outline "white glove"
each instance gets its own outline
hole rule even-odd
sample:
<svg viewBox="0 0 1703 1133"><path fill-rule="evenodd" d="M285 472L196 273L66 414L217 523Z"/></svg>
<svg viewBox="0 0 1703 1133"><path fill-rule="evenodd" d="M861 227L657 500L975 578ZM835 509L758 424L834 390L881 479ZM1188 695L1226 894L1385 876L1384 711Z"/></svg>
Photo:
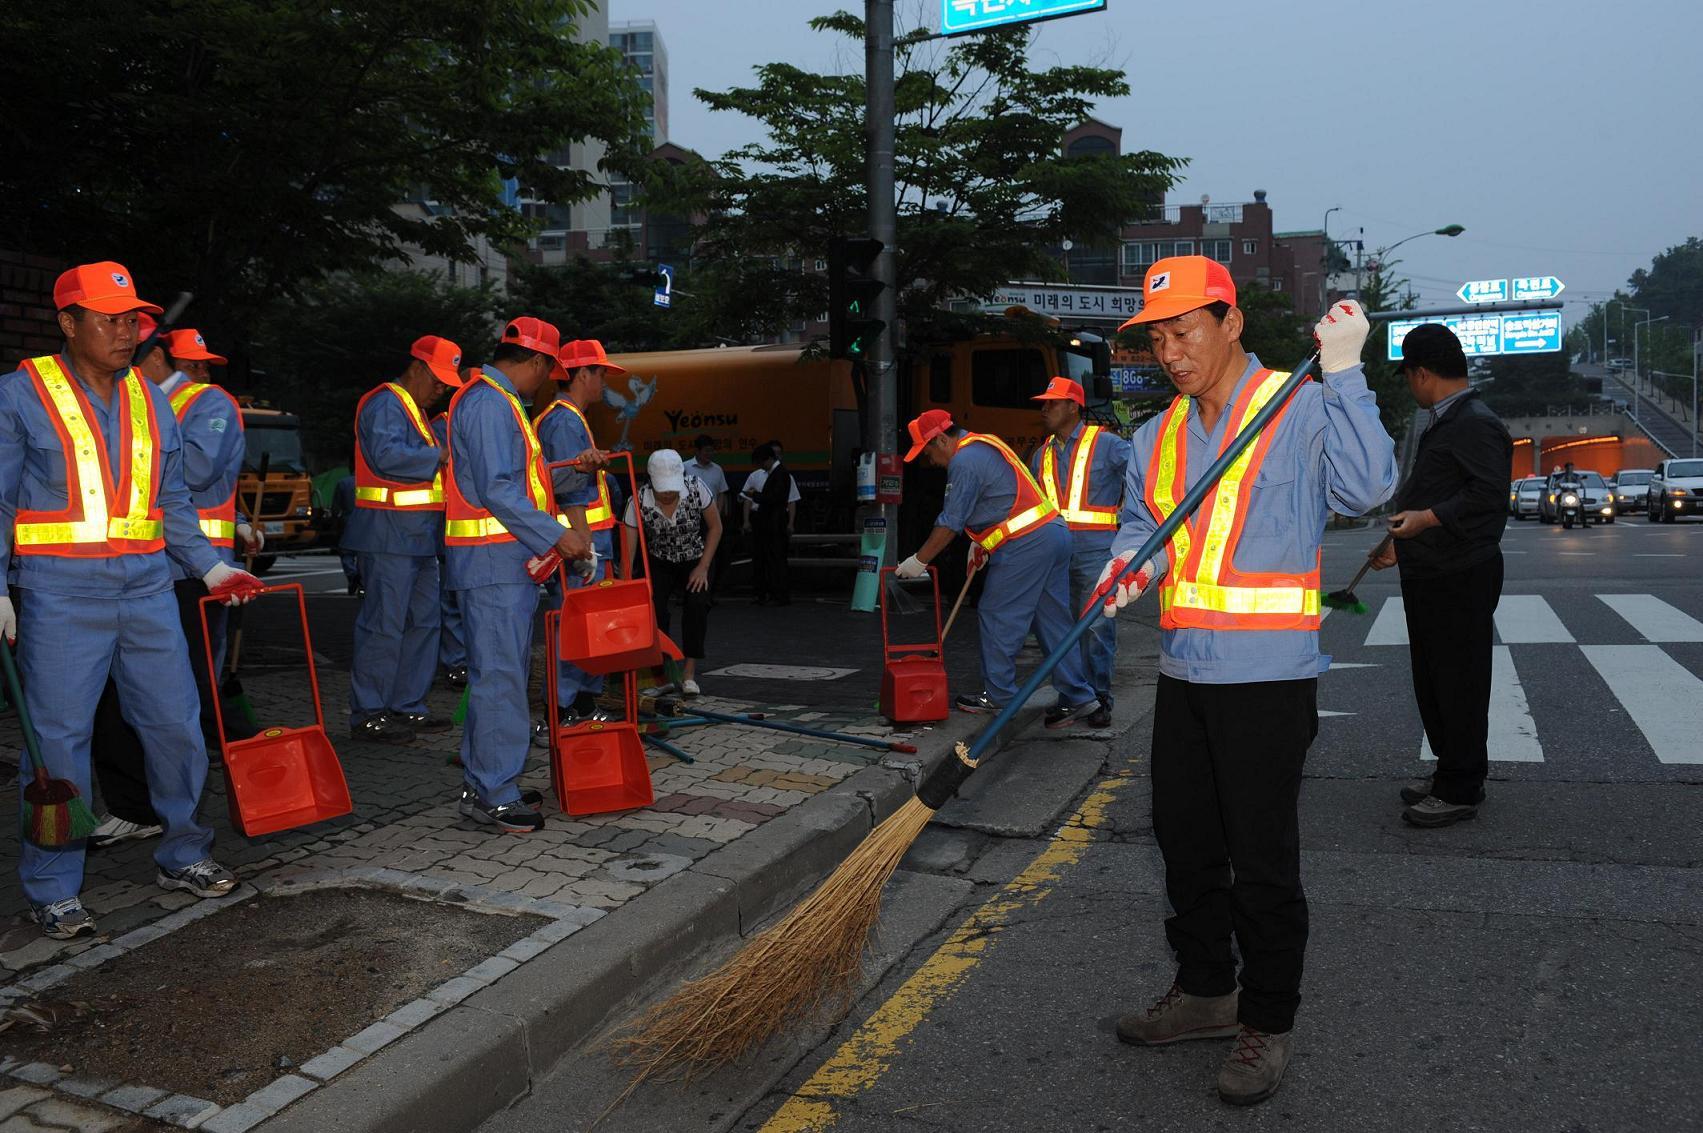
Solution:
<svg viewBox="0 0 1703 1133"><path fill-rule="evenodd" d="M9 597L0 596L0 635L3 635L8 643L15 643L17 635L17 619L14 607Z"/></svg>
<svg viewBox="0 0 1703 1133"><path fill-rule="evenodd" d="M1319 348L1320 371L1327 375L1343 371L1361 363L1363 346L1370 333L1371 325L1360 305L1351 299L1335 302L1314 327L1314 336Z"/></svg>
<svg viewBox="0 0 1703 1133"><path fill-rule="evenodd" d="M571 565L573 570L589 580L595 577L599 561L595 544L593 544L591 556L585 559L573 560Z"/></svg>
<svg viewBox="0 0 1703 1133"><path fill-rule="evenodd" d="M919 559L916 555L912 555L899 564L895 570L896 577L903 579L914 579L926 577L928 566Z"/></svg>
<svg viewBox="0 0 1703 1133"><path fill-rule="evenodd" d="M265 543L264 531L245 522L238 522L234 531L245 548L252 543L252 552L257 555L263 551Z"/></svg>
<svg viewBox="0 0 1703 1133"><path fill-rule="evenodd" d="M1095 590L1096 600L1103 601L1102 612L1105 617L1115 617L1120 610L1142 595L1151 583L1154 570L1151 561L1132 574L1125 574L1117 583L1109 583L1113 577L1122 573L1131 561L1131 557L1125 554L1110 561L1102 572Z"/></svg>
<svg viewBox="0 0 1703 1133"><path fill-rule="evenodd" d="M989 558L989 552L978 543L971 542L969 546L966 563L968 572L973 573L985 567Z"/></svg>
<svg viewBox="0 0 1703 1133"><path fill-rule="evenodd" d="M226 605L240 606L258 595L265 585L260 579L249 573L220 562L202 576L205 585L213 596L223 598Z"/></svg>

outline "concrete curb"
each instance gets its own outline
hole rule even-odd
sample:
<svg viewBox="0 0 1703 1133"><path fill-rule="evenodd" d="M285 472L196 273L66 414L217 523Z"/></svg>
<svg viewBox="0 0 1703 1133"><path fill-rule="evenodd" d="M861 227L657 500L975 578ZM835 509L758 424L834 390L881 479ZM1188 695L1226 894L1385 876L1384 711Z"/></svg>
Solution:
<svg viewBox="0 0 1703 1133"><path fill-rule="evenodd" d="M260 1127L267 1133L462 1133L508 1106L613 1018L656 988L755 931L832 871L876 825L912 796L917 779L987 721L956 712L925 736L917 756L890 756L718 850L555 945L490 986L327 1083ZM1042 710L1028 707L1000 737L995 751L1008 745L1038 719Z"/></svg>

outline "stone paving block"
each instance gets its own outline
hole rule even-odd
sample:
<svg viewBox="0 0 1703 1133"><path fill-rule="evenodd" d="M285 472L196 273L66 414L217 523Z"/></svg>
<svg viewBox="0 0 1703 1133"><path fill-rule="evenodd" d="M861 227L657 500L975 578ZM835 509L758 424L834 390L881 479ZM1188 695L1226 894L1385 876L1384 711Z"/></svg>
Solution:
<svg viewBox="0 0 1703 1133"><path fill-rule="evenodd" d="M81 1105L60 1098L51 1098L36 1103L20 1115L33 1122L33 1128L45 1130L74 1130L78 1133L107 1133L129 1119L91 1106ZM10 1129L15 1118L1 1128Z"/></svg>
<svg viewBox="0 0 1703 1133"><path fill-rule="evenodd" d="M300 1075L288 1074L281 1077L249 1095L242 1104L261 1108L273 1114L316 1088L318 1083Z"/></svg>
<svg viewBox="0 0 1703 1133"><path fill-rule="evenodd" d="M94 1099L116 1087L120 1083L111 1079L92 1079L73 1077L64 1077L55 1083L54 1087L57 1091L88 1099Z"/></svg>
<svg viewBox="0 0 1703 1133"><path fill-rule="evenodd" d="M144 1110L142 1115L185 1128L195 1129L221 1109L218 1105L206 1100L183 1094L172 1094Z"/></svg>
<svg viewBox="0 0 1703 1133"><path fill-rule="evenodd" d="M384 1020L400 1027L411 1029L434 1017L445 1009L445 1005L440 1002L423 998L419 998L401 1006L386 1016Z"/></svg>
<svg viewBox="0 0 1703 1133"><path fill-rule="evenodd" d="M471 968L463 974L465 978L485 984L491 983L512 971L518 966L516 962L499 956L494 956Z"/></svg>
<svg viewBox="0 0 1703 1133"><path fill-rule="evenodd" d="M51 1096L48 1091L28 1086L16 1086L0 1091L0 1120L4 1120L23 1108Z"/></svg>
<svg viewBox="0 0 1703 1133"><path fill-rule="evenodd" d="M405 1029L394 1024L380 1020L345 1040L342 1045L350 1049L366 1054L371 1054L399 1038L406 1033Z"/></svg>
<svg viewBox="0 0 1703 1133"><path fill-rule="evenodd" d="M334 1077L366 1057L363 1053L340 1045L305 1062L300 1068L303 1073L324 1081Z"/></svg>
<svg viewBox="0 0 1703 1133"><path fill-rule="evenodd" d="M205 1133L245 1133L276 1113L276 1111L244 1102L225 1109L208 1120L199 1127Z"/></svg>
<svg viewBox="0 0 1703 1133"><path fill-rule="evenodd" d="M99 1100L104 1104L135 1113L139 1113L166 1096L166 1091L152 1087L137 1085L125 1085L104 1094Z"/></svg>
<svg viewBox="0 0 1703 1133"><path fill-rule="evenodd" d="M599 869L599 874L618 881L625 881L648 885L662 880L691 866L692 858L663 854L640 854L607 862Z"/></svg>
<svg viewBox="0 0 1703 1133"><path fill-rule="evenodd" d="M459 976L449 980L428 992L426 997L448 1006L452 1006L483 988L487 984L463 976Z"/></svg>
<svg viewBox="0 0 1703 1133"><path fill-rule="evenodd" d="M545 951L551 946L550 942L539 940L529 937L516 942L503 950L497 956L522 964Z"/></svg>
<svg viewBox="0 0 1703 1133"><path fill-rule="evenodd" d="M14 1067L9 1072L13 1077L30 1084L46 1086L54 1084L65 1076L56 1066L41 1062L33 1062Z"/></svg>
<svg viewBox="0 0 1703 1133"><path fill-rule="evenodd" d="M72 958L67 962L70 967L80 970L86 970L118 956L123 954L124 950L109 943L97 946Z"/></svg>

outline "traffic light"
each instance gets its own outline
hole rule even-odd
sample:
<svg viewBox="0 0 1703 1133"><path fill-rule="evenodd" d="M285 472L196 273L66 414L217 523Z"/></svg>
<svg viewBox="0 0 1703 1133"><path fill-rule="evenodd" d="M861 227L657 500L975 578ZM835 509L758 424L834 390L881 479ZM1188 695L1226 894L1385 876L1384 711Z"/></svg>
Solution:
<svg viewBox="0 0 1703 1133"><path fill-rule="evenodd" d="M873 265L885 246L880 240L867 237L833 237L830 242L828 261L829 273L829 357L859 359L886 326L882 320L875 318L875 299L886 285L872 275Z"/></svg>

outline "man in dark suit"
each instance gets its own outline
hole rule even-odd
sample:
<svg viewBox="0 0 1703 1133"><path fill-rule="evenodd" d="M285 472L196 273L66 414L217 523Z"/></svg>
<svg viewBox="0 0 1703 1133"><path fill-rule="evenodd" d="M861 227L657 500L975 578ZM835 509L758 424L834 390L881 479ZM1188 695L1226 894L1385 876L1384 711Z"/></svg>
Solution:
<svg viewBox="0 0 1703 1133"><path fill-rule="evenodd" d="M759 605L790 605L790 591L787 560L792 520L791 504L795 491L790 472L783 467L775 441L758 447L751 456L758 467L747 480L743 493L747 500L747 524L751 533L756 600Z"/></svg>
<svg viewBox="0 0 1703 1133"><path fill-rule="evenodd" d="M1512 442L1506 427L1468 384L1465 355L1455 334L1440 324L1424 324L1405 335L1401 368L1419 406L1430 412L1410 475L1395 496L1398 511L1387 520L1394 539L1372 558L1377 570L1399 564L1416 699L1437 767L1432 778L1417 780L1402 787L1403 819L1419 827L1445 826L1477 816L1488 768L1487 740L1495 611L1503 583L1502 536L1506 520L1506 495L1511 478Z"/></svg>

